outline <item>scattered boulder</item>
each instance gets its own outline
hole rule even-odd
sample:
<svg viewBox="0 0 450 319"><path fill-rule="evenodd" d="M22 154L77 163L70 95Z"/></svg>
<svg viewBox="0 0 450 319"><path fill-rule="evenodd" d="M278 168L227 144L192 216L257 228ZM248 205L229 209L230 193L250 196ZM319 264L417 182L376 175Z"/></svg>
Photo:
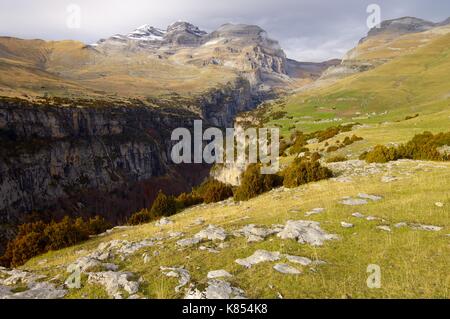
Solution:
<svg viewBox="0 0 450 319"><path fill-rule="evenodd" d="M202 218L198 218L194 221L193 225L196 226L203 225L205 222L206 221Z"/></svg>
<svg viewBox="0 0 450 319"><path fill-rule="evenodd" d="M219 253L219 250L209 247L204 246L200 246L199 249L199 250L211 252L209 253Z"/></svg>
<svg viewBox="0 0 450 319"><path fill-rule="evenodd" d="M170 225L173 224L173 220L172 222L169 218L166 217L164 217L162 218L155 223L156 226L161 227L166 225Z"/></svg>
<svg viewBox="0 0 450 319"><path fill-rule="evenodd" d="M352 214L353 217L358 218L362 218L366 217L362 214L358 212L356 212Z"/></svg>
<svg viewBox="0 0 450 319"><path fill-rule="evenodd" d="M345 183L349 183L353 182L353 179L351 177L345 176L341 176L334 179L334 180L338 182Z"/></svg>
<svg viewBox="0 0 450 319"><path fill-rule="evenodd" d="M351 198L346 198L339 202L345 205L352 206L364 205L368 203L367 200L358 198L357 199Z"/></svg>
<svg viewBox="0 0 450 319"><path fill-rule="evenodd" d="M180 289L189 283L191 277L190 276L190 272L182 267L167 267L161 266L160 269L164 274L165 276L178 278L179 282L179 285L175 287L175 291L179 293Z"/></svg>
<svg viewBox="0 0 450 319"><path fill-rule="evenodd" d="M355 226L353 224L342 221L341 224L342 227L345 228L351 228Z"/></svg>
<svg viewBox="0 0 450 319"><path fill-rule="evenodd" d="M411 228L416 230L433 231L437 232L438 231L442 230L442 227L430 225L413 224L415 225L411 225Z"/></svg>
<svg viewBox="0 0 450 319"><path fill-rule="evenodd" d="M202 240L218 240L223 241L227 238L227 234L223 228L215 226L216 225L209 225L207 228L194 235L194 239L195 238Z"/></svg>
<svg viewBox="0 0 450 319"><path fill-rule="evenodd" d="M348 196L343 198L340 202L341 203L345 205L354 206L360 205L364 205L368 203L368 200L374 201L378 201L382 199L383 197L376 195L372 195L363 193L359 193L357 197L359 198L353 198Z"/></svg>
<svg viewBox="0 0 450 319"><path fill-rule="evenodd" d="M277 271L284 274L295 274L293 275L301 274L301 271L296 268L291 266L287 264L275 264L273 268Z"/></svg>
<svg viewBox="0 0 450 319"><path fill-rule="evenodd" d="M8 290L3 289L2 290L0 286L0 298L5 299L61 299L67 294L67 290L60 288L54 287L56 286L52 284L47 282L36 282L28 285L28 290L23 291L15 293L12 293L10 289Z"/></svg>
<svg viewBox="0 0 450 319"><path fill-rule="evenodd" d="M232 277L232 275L228 272L226 270L220 269L222 270L218 270L210 271L208 272L207 277L209 279L213 279L227 277Z"/></svg>
<svg viewBox="0 0 450 319"><path fill-rule="evenodd" d="M175 238L184 236L184 233L182 232L169 232L168 235L170 238Z"/></svg>
<svg viewBox="0 0 450 319"><path fill-rule="evenodd" d="M305 216L310 216L316 214L322 213L325 209L323 208L316 208L312 209L312 210L305 213Z"/></svg>
<svg viewBox="0 0 450 319"><path fill-rule="evenodd" d="M195 238L190 238L182 239L177 241L177 245L182 247L186 247L194 245L199 243L202 240L199 238L197 238L193 237Z"/></svg>
<svg viewBox="0 0 450 319"><path fill-rule="evenodd" d="M396 228L408 227L407 226L409 225L405 222L401 222L397 223L393 226Z"/></svg>
<svg viewBox="0 0 450 319"><path fill-rule="evenodd" d="M384 176L381 178L381 182L385 183L389 183L395 181L399 180L398 179L397 177L391 176Z"/></svg>
<svg viewBox="0 0 450 319"><path fill-rule="evenodd" d="M436 202L435 205L436 206L440 208L441 208L445 205L441 202Z"/></svg>
<svg viewBox="0 0 450 319"><path fill-rule="evenodd" d="M75 269L79 269L82 272L89 272L89 270L102 265L102 262L90 256L83 256L75 261L75 262L67 266L67 272L71 272Z"/></svg>
<svg viewBox="0 0 450 319"><path fill-rule="evenodd" d="M378 195L372 195L363 193L359 193L358 196L359 198L364 199L368 199L374 201L378 201L382 199L383 199L383 197Z"/></svg>
<svg viewBox="0 0 450 319"><path fill-rule="evenodd" d="M235 237L236 236L244 236L247 238L247 242L256 242L264 240L267 236L271 235L277 232L277 229L267 228L263 227L259 227L253 224L249 224L234 232Z"/></svg>
<svg viewBox="0 0 450 319"><path fill-rule="evenodd" d="M385 225L380 225L382 226L377 226L376 228L383 231L390 232L391 232L391 228L390 227Z"/></svg>
<svg viewBox="0 0 450 319"><path fill-rule="evenodd" d="M326 233L322 228L321 230L319 222L299 220L295 221L291 220L286 222L286 224L283 230L279 232L277 236L283 239L296 239L300 243L305 244L305 243L309 244L313 246L319 246L323 245L324 241L329 240L338 239L337 235Z"/></svg>
<svg viewBox="0 0 450 319"><path fill-rule="evenodd" d="M105 287L105 289L109 296L118 299L122 299L122 295L121 288L127 292L131 295L136 294L139 288L139 283L132 280L133 274L129 272L122 272L106 271L104 272L99 272L89 273L88 282L92 284L99 284Z"/></svg>
<svg viewBox="0 0 450 319"><path fill-rule="evenodd" d="M38 275L30 272L17 269L10 269L2 268L0 271L0 285L12 286L20 283L23 284L33 284L37 281L47 277L43 275Z"/></svg>
<svg viewBox="0 0 450 319"><path fill-rule="evenodd" d="M304 257L289 255L285 255L285 258L289 261L295 263L302 264L300 265L306 266L310 265L312 263L311 259L307 258L308 257Z"/></svg>
<svg viewBox="0 0 450 319"><path fill-rule="evenodd" d="M281 258L281 254L278 252L271 252L264 250L257 250L250 256L246 258L242 259L236 259L235 262L247 268L251 268L254 265L262 262L275 261L279 260Z"/></svg>
<svg viewBox="0 0 450 319"><path fill-rule="evenodd" d="M229 283L225 281L216 279L212 279L208 281L208 285L204 292L202 292L197 289L192 289L194 288L189 289L185 296L185 299L241 299L245 298L244 296L244 292L242 289L234 287Z"/></svg>

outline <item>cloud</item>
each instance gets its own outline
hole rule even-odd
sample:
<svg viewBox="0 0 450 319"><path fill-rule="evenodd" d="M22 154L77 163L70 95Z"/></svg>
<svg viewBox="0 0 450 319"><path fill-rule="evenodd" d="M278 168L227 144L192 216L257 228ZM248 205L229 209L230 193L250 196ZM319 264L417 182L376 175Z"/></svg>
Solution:
<svg viewBox="0 0 450 319"><path fill-rule="evenodd" d="M358 40L367 33L366 20L367 16L366 9L368 5L374 2L380 5L383 20L408 15L436 21L444 20L450 12L450 0L396 0L346 0L336 1L314 0L234 0L221 1L201 0L130 0L126 1L116 0L39 0L2 0L0 6L0 34L25 38L41 38L49 40L74 39L90 43L117 33L126 33L138 26L146 23L165 28L168 24L178 20L189 21L208 31L212 31L220 25L228 22L237 23L256 24L267 30L272 38L277 39L290 57L302 60L324 60L341 56L356 44ZM81 29L69 29L66 24L67 16L66 8L71 2L81 7Z"/></svg>

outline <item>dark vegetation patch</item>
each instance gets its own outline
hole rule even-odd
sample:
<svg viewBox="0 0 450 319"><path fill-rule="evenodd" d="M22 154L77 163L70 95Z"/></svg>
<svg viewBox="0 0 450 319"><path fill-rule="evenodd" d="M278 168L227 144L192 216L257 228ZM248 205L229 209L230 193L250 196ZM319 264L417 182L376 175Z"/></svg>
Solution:
<svg viewBox="0 0 450 319"><path fill-rule="evenodd" d="M321 166L318 160L312 160L296 158L282 173L284 186L290 188L296 187L307 183L329 178L332 177L332 172L328 168Z"/></svg>
<svg viewBox="0 0 450 319"><path fill-rule="evenodd" d="M392 146L388 147L383 145L376 145L373 150L360 154L360 159L364 160L369 163L384 163L401 159L425 160L442 161L448 161L450 157L449 153L440 152L438 148L446 145L450 145L450 132L444 133L439 133L434 135L430 132L423 132L425 133L415 135L410 141L405 144L402 144L397 147Z"/></svg>
<svg viewBox="0 0 450 319"><path fill-rule="evenodd" d="M256 164L251 164L241 176L241 182L240 186L235 189L234 194L234 199L237 201L244 201L254 197L265 192L269 191L274 188L282 185L283 178L275 174L261 174L260 165Z"/></svg>
<svg viewBox="0 0 450 319"><path fill-rule="evenodd" d="M317 131L310 133L305 133L300 131L296 131L291 135L292 145L289 151L290 155L295 155L307 151L306 146L308 145L308 141L316 138L318 142L323 142L327 140L332 138L341 133L348 132L352 130L353 126L357 125L359 123L352 123L350 124L336 126L332 126L326 129ZM342 147L349 145L354 142L361 139L355 136L351 138L346 138L343 142L344 146ZM324 145L328 147L328 144Z"/></svg>
<svg viewBox="0 0 450 319"><path fill-rule="evenodd" d="M0 259L0 264L9 267L16 267L22 265L31 258L52 250L57 250L77 244L88 239L90 235L95 235L105 231L112 226L99 216L85 220L78 218L74 219L66 216L59 222L52 221L48 223L41 221L30 223L20 225L16 237L8 243L5 253Z"/></svg>
<svg viewBox="0 0 450 319"><path fill-rule="evenodd" d="M347 161L347 157L338 155L336 156L331 157L326 160L327 163L340 162Z"/></svg>

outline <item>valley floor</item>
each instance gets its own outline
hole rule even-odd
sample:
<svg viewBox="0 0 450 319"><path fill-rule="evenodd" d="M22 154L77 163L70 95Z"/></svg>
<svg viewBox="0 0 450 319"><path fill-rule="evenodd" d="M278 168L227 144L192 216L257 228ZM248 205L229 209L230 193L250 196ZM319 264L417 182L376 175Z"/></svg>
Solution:
<svg viewBox="0 0 450 319"><path fill-rule="evenodd" d="M203 298L408 298L450 298L450 275L448 271L450 235L450 163L401 160L385 164L367 164L360 160L328 164L338 177L291 189L279 188L246 202L235 203L230 200L214 204L196 206L160 222L133 227L119 227L80 245L34 258L21 268L14 270L0 269L0 295L5 298L37 297L62 298ZM81 269L80 288L70 289L63 285L66 280L73 288L77 283L76 265Z"/></svg>

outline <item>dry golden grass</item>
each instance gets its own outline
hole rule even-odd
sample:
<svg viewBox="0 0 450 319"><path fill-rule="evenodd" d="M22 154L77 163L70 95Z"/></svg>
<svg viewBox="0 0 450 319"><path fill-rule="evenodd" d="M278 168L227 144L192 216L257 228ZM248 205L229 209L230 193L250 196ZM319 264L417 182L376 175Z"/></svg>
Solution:
<svg viewBox="0 0 450 319"><path fill-rule="evenodd" d="M249 244L242 238L228 237L229 247L216 254L198 250L197 246L183 249L176 248L175 240L164 241L163 245L144 249L123 261L114 261L124 270L129 270L144 278L145 282L141 287L141 294L151 298L177 298L183 295L173 292L178 280L164 277L158 266L185 266L191 273L192 281L200 285L205 284L207 271L224 268L235 276L230 281L245 290L248 297L257 298L276 298L278 291L286 298L370 298L374 297L391 298L449 298L450 276L448 272L449 250L450 212L449 163L430 163L404 162L390 170L389 174L400 176L400 180L389 184L380 182L380 175L364 177L355 177L353 183L340 183L330 179L278 193L267 193L236 206L224 206L219 203L191 208L172 217L174 224L161 229L151 224L116 231L105 237L93 239L81 245L41 256L30 261L23 267L52 276L64 272L65 266L77 258L76 251L93 249L101 242L117 239L139 240L172 231L184 231L188 237L206 226L192 226L193 221L200 217L205 219L206 223L221 226L230 231L251 223L265 225L284 223L288 220L307 219L319 221L325 230L339 235L341 240L326 242L323 247L313 247L288 240L271 237L262 242ZM328 264L316 268L315 273L305 267L299 276L282 275L272 269L273 263L263 263L247 269L235 263L235 259L250 256L257 249L263 249L323 260ZM383 200L358 207L345 206L338 202L344 196L355 196L360 192L381 195ZM369 264L377 264L382 268L382 289L369 289L366 284L368 275L366 271ZM70 291L69 298L88 297L100 297L104 293L102 288L84 284L82 289ZM444 227L439 233L392 227L397 222L419 223ZM381 218L386 221L368 221L350 216L356 211ZM150 263L144 264L141 256L143 252L152 253L157 250L161 255L151 258ZM303 213L315 207L324 207L326 211L306 218ZM380 224L389 224L393 230L390 234L375 228ZM353 228L345 229L340 226L341 220L355 224ZM436 201L444 203L443 209L434 205ZM43 258L48 260L44 266L38 264ZM300 209L299 213L288 212L293 208Z"/></svg>

